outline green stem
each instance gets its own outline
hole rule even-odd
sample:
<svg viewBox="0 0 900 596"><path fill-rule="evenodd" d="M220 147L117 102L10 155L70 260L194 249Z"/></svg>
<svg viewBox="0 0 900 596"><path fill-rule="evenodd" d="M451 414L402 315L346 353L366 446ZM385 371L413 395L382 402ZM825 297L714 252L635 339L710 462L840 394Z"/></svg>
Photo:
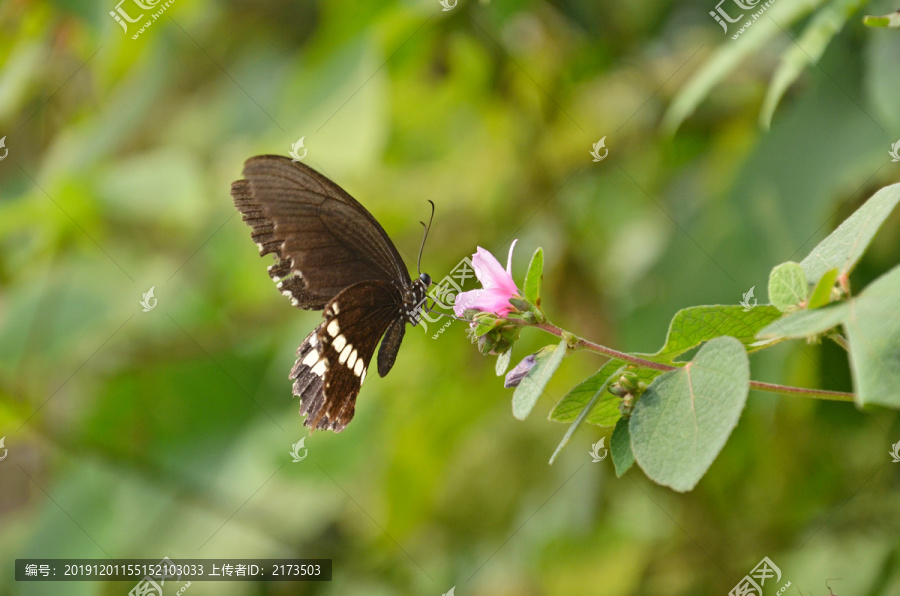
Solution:
<svg viewBox="0 0 900 596"><path fill-rule="evenodd" d="M816 389L812 389L782 385L757 381L750 381L750 388L762 391L807 397L824 400L845 401L852 402L855 398L853 393L840 392ZM601 345L579 337L575 336L577 340L575 347L590 350L607 356L611 358L646 368L662 371L670 371L679 369L680 367L661 363L648 360ZM547 320L534 326L563 339L564 334L574 335L554 325Z"/></svg>
<svg viewBox="0 0 900 596"><path fill-rule="evenodd" d="M849 352L850 348L848 341L841 334L837 333L831 333L827 336L846 351Z"/></svg>

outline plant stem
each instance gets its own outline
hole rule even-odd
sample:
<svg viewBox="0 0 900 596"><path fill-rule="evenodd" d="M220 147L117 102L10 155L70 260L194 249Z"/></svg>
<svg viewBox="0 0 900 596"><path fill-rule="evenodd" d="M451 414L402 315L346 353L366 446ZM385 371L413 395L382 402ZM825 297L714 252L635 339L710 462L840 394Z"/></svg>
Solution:
<svg viewBox="0 0 900 596"><path fill-rule="evenodd" d="M807 397L824 400L845 401L852 402L855 398L853 393L796 387L750 380L750 388L762 391ZM646 368L662 371L670 371L679 369L680 367L648 360L601 345L574 335L577 339L575 348L587 349L607 356L611 358ZM564 334L575 335L567 332L549 322L545 321L534 326L554 335L562 338Z"/></svg>
<svg viewBox="0 0 900 596"><path fill-rule="evenodd" d="M832 333L827 336L846 351L849 352L850 350L849 344L847 340L841 334L837 333Z"/></svg>

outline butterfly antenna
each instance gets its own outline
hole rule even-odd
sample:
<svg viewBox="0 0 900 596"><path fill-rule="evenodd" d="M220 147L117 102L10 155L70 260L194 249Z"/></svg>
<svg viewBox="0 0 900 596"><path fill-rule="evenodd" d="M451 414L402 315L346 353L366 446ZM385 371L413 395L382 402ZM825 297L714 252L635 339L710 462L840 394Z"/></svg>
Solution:
<svg viewBox="0 0 900 596"><path fill-rule="evenodd" d="M429 222L427 226L424 222L419 221L425 229L423 238L418 256L417 263L417 273L421 275L421 261L425 244L433 219L435 208L433 201L429 200L428 201L431 205L432 209L430 218Z"/></svg>

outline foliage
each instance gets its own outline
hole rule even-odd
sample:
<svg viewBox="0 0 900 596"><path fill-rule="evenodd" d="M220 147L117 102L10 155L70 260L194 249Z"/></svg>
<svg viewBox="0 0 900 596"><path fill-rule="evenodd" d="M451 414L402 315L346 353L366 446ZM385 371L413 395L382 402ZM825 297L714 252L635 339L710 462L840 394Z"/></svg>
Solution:
<svg viewBox="0 0 900 596"><path fill-rule="evenodd" d="M850 297L848 276L900 199L900 183L880 190L811 251L801 263L789 261L776 266L770 273L768 291L771 304L752 308L718 305L687 308L674 314L663 347L654 354L619 353L580 339L541 320L530 321L515 315L535 312L540 300L539 289L525 281L527 300L509 300L516 309L513 319L491 318L492 324L473 334L509 334L508 329L531 325L564 338L558 345L549 345L534 353L534 365L513 394L513 414L519 420L527 417L570 348L587 348L611 357L601 369L577 385L552 409L549 419L572 424L551 458L552 463L583 421L602 426L615 426L613 456L618 476L636 461L652 481L683 492L694 488L718 455L738 421L751 387L748 352L771 347L786 338L812 341L841 324L846 330L856 393L848 396L862 406L871 403L900 408L900 316L900 265L872 283L856 297ZM827 399L846 397L822 390L756 385L760 389ZM543 252L539 248L528 269L528 278L539 279L543 276ZM686 363L675 359L700 346ZM626 453L625 436L633 454Z"/></svg>

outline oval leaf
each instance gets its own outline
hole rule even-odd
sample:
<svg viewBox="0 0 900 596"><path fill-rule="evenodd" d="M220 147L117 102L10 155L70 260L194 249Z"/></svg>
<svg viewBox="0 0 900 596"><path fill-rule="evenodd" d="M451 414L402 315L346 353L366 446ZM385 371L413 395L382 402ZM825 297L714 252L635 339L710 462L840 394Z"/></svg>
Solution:
<svg viewBox="0 0 900 596"><path fill-rule="evenodd" d="M756 340L756 336L762 328L781 317L782 313L775 306L761 305L747 312L739 305L703 305L684 309L677 312L671 321L664 346L655 354L641 356L657 362L672 363L676 357L703 342L721 336L729 336L735 338L748 347Z"/></svg>
<svg viewBox="0 0 900 596"><path fill-rule="evenodd" d="M503 376L505 373L509 365L511 359L512 349L502 353L498 356L497 361L495 367L495 371L498 376Z"/></svg>
<svg viewBox="0 0 900 596"><path fill-rule="evenodd" d="M824 274L820 279L811 293L808 305L808 308L813 309L820 308L830 303L832 296L832 292L839 273L838 268L833 268Z"/></svg>
<svg viewBox="0 0 900 596"><path fill-rule="evenodd" d="M847 305L845 327L850 346L851 368L858 402L862 405L870 403L885 405L896 408L900 406L900 265L865 288L861 294Z"/></svg>
<svg viewBox="0 0 900 596"><path fill-rule="evenodd" d="M534 305L539 306L542 277L543 275L543 255L542 248L538 248L535 252L532 258L527 271L524 284L524 294L526 299Z"/></svg>
<svg viewBox="0 0 900 596"><path fill-rule="evenodd" d="M636 403L629 426L632 448L636 461L652 480L680 492L693 490L721 450L740 417L749 389L749 364L744 346L734 338L720 337L706 343L692 361L679 370L666 373L656 379Z"/></svg>
<svg viewBox="0 0 900 596"><path fill-rule="evenodd" d="M847 303L841 303L817 309L799 311L776 321L761 330L759 334L760 339L804 338L821 334L842 323L846 315L847 309Z"/></svg>
<svg viewBox="0 0 900 596"><path fill-rule="evenodd" d="M513 416L520 420L524 420L530 413L547 383L561 363L566 354L567 349L566 342L562 341L558 346L547 346L539 351L535 356L535 363L533 367L516 388L512 399Z"/></svg>
<svg viewBox="0 0 900 596"><path fill-rule="evenodd" d="M617 477L620 477L631 468L634 463L634 455L632 450L629 426L629 420L625 418L620 418L616 425L611 438L610 445L610 449Z"/></svg>
<svg viewBox="0 0 900 596"><path fill-rule="evenodd" d="M867 248L875 234L900 200L900 184L894 184L878 191L848 218L839 225L837 229L816 246L813 250L800 264L803 268L810 283L817 283L826 272L835 267L839 268L841 276L849 273Z"/></svg>
<svg viewBox="0 0 900 596"><path fill-rule="evenodd" d="M769 299L772 304L782 312L793 309L807 301L809 289L807 280L803 269L797 262L789 261L776 266L769 275L768 289Z"/></svg>
<svg viewBox="0 0 900 596"><path fill-rule="evenodd" d="M548 419L559 422L573 422L579 414L592 399L597 391L623 363L617 360L610 360L600 369L571 390L553 409ZM622 399L608 392L603 392L589 413L585 421L591 424L601 426L614 426L621 416L619 408ZM642 368L637 370L629 369L642 381L648 384L661 373L652 369Z"/></svg>

